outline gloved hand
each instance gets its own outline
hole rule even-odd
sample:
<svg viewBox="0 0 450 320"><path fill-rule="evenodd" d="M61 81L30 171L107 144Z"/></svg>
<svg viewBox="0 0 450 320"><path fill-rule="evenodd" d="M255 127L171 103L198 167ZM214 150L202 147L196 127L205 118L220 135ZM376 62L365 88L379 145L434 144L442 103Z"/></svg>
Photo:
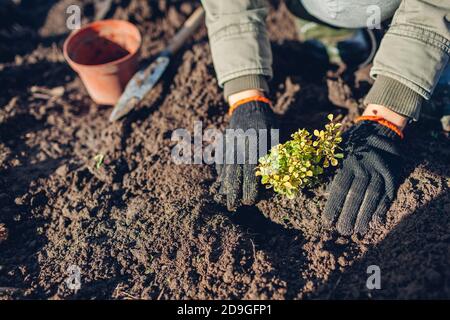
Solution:
<svg viewBox="0 0 450 320"><path fill-rule="evenodd" d="M220 194L226 197L226 203L228 210L233 211L241 204L248 205L254 204L258 196L259 186L255 172L258 158L266 154L259 154L260 150L268 152L271 146L271 131L274 127L274 116L271 107L268 103L259 101L250 101L242 104L233 111L231 120L224 137L224 164L217 167L220 185ZM245 148L236 141L239 139L245 142ZM237 139L234 139L232 135L241 136ZM267 134L264 133L261 129L267 129ZM242 134L246 134L243 138Z"/></svg>
<svg viewBox="0 0 450 320"><path fill-rule="evenodd" d="M399 176L401 165L399 146L401 139L400 132L396 133L393 129L374 121L364 120L359 122L343 134L344 148L345 157L328 190L329 196L324 213L327 223L336 223L337 231L345 236L354 233L365 234L372 219L380 221L385 215L395 197L399 182Z"/></svg>

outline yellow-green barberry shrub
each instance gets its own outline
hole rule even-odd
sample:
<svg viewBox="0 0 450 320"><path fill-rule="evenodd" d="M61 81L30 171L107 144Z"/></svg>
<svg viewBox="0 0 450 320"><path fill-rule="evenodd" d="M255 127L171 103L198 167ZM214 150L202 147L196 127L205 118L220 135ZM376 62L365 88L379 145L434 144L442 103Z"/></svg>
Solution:
<svg viewBox="0 0 450 320"><path fill-rule="evenodd" d="M333 123L333 116L331 113L328 117L330 123L326 124L324 130L314 130L313 135L303 128L291 135L292 139L283 144L278 145L273 147L267 155L260 158L256 173L257 176L261 176L261 182L268 188L273 188L275 192L286 196L291 199L294 198L300 189L315 186L319 181L319 177L324 173L324 169L338 165L338 159L342 159L344 155L338 152L341 141L340 123Z"/></svg>

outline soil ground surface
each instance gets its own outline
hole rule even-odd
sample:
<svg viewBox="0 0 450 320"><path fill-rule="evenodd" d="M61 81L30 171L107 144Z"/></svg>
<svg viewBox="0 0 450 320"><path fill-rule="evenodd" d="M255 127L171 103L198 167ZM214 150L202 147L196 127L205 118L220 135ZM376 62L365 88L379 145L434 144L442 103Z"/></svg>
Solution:
<svg viewBox="0 0 450 320"><path fill-rule="evenodd" d="M192 132L195 121L203 121L204 128L224 128L229 120L221 91L216 81L206 31L204 26L176 57L163 78L138 108L117 124L107 123L111 107L94 105L78 77L64 61L61 48L67 33L65 22L67 5L77 3L84 9L83 22L91 21L96 12L91 1L25 1L18 7L0 8L0 297L4 299L209 299L450 298L450 142L440 128L439 118L428 114L407 129L404 148L403 183L383 225L376 226L365 236L342 237L321 224L321 213L325 203L324 186L304 192L294 200L287 200L266 191L255 207L243 207L233 214L213 199L217 189L215 168L208 165L174 165L171 158L173 129L186 128ZM367 68L355 73L338 66L318 61L300 40L292 17L283 4L274 1L267 21L273 50L275 76L271 84L276 113L282 125L284 138L300 127L317 128L323 126L327 113L334 113L347 128L362 111L362 99L371 85ZM154 58L197 5L193 2L116 0L107 16L132 21L143 33L142 64ZM381 290L369 290L366 286L369 265L378 265L381 272ZM70 275L71 265L81 269L81 288L76 292L68 288L65 281ZM104 162L96 169L96 155L104 155ZM439 96L433 103L439 105Z"/></svg>

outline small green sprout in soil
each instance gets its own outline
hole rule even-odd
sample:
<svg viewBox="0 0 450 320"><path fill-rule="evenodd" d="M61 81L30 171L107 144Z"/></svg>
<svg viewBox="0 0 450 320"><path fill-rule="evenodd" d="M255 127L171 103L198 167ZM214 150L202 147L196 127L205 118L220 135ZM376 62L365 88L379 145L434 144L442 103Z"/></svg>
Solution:
<svg viewBox="0 0 450 320"><path fill-rule="evenodd" d="M94 158L95 163L96 161L95 167L97 170L102 166L104 159L104 155L102 154L97 154Z"/></svg>
<svg viewBox="0 0 450 320"><path fill-rule="evenodd" d="M260 158L256 173L257 176L261 176L261 182L268 188L273 188L275 192L286 196L290 199L294 198L302 188L309 188L317 185L320 181L320 177L328 167L338 165L338 159L342 159L345 156L337 151L340 150L339 145L342 141L340 127L341 123L333 123L333 116L331 113L328 117L330 122L326 124L324 130L314 130L313 134L309 133L306 129L301 129L291 135L292 139L283 144L273 147L267 155Z"/></svg>

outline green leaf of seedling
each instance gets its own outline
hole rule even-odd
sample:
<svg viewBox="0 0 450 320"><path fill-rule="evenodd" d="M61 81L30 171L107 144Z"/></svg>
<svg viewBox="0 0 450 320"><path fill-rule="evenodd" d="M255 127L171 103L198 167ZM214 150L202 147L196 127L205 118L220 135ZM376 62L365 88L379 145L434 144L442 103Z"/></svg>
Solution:
<svg viewBox="0 0 450 320"><path fill-rule="evenodd" d="M95 167L97 170L102 166L104 159L104 155L102 154L97 154L94 158L95 163L96 161Z"/></svg>
<svg viewBox="0 0 450 320"><path fill-rule="evenodd" d="M291 135L292 139L271 149L271 151L259 164L255 173L261 177L261 182L268 188L273 188L274 191L285 196L289 199L293 199L300 191L300 189L312 187L320 182L319 178L324 172L326 168L338 166L338 159L345 158L342 152L335 154L335 151L343 149L338 146L342 139L340 136L339 125L331 122L334 119L331 114L327 119L331 121L326 125L325 130L314 130L312 135L305 129L301 129Z"/></svg>

